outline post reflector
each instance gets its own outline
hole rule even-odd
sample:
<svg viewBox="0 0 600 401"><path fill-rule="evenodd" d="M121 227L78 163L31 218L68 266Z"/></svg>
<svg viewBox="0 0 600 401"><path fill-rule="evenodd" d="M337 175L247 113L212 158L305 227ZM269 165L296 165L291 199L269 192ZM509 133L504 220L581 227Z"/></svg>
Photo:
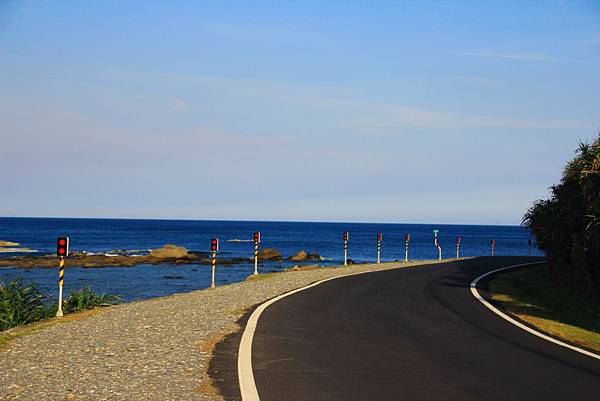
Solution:
<svg viewBox="0 0 600 401"><path fill-rule="evenodd" d="M406 233L408 234L405 234L405 242L409 242L410 240L410 234Z"/></svg>
<svg viewBox="0 0 600 401"><path fill-rule="evenodd" d="M57 240L57 256L65 257L68 256L69 252L69 238L67 237L59 237Z"/></svg>
<svg viewBox="0 0 600 401"><path fill-rule="evenodd" d="M211 251L218 251L218 243L219 243L218 239L212 239L211 242Z"/></svg>
<svg viewBox="0 0 600 401"><path fill-rule="evenodd" d="M254 235L254 242L256 243L260 243L260 232L255 232Z"/></svg>
<svg viewBox="0 0 600 401"><path fill-rule="evenodd" d="M343 239L344 241L348 241L348 233L346 230L343 234Z"/></svg>
<svg viewBox="0 0 600 401"><path fill-rule="evenodd" d="M383 234L379 233L377 235L377 240L380 241L382 240L382 235Z"/></svg>
<svg viewBox="0 0 600 401"><path fill-rule="evenodd" d="M461 238L462 237L458 236L456 238L456 243L459 244L460 244L461 240Z"/></svg>

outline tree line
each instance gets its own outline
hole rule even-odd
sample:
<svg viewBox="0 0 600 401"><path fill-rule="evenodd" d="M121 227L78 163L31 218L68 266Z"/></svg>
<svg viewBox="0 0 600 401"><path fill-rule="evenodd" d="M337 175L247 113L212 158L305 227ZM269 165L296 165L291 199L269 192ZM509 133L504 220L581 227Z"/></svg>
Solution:
<svg viewBox="0 0 600 401"><path fill-rule="evenodd" d="M586 287L591 290L600 289L600 133L593 143L580 143L574 158L565 166L560 183L550 187L550 198L536 201L523 217L523 225L531 230L537 239L538 247L545 252L551 273L558 279L581 288Z"/></svg>

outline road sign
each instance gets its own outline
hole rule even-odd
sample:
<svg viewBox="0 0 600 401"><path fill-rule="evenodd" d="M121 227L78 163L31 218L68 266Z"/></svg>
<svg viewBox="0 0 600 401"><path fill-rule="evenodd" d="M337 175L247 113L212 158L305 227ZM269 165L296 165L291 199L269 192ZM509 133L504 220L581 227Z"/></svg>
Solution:
<svg viewBox="0 0 600 401"><path fill-rule="evenodd" d="M59 237L57 240L57 256L61 257L65 257L68 256L69 252L69 238L67 237Z"/></svg>

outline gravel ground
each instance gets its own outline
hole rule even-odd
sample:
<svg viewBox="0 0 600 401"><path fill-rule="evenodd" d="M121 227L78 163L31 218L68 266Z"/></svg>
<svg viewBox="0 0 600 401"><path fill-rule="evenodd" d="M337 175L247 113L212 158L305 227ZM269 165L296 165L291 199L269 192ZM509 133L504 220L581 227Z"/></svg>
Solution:
<svg viewBox="0 0 600 401"><path fill-rule="evenodd" d="M210 289L110 307L94 316L71 322L55 325L14 340L0 353L0 400L29 400L33 401L52 400L199 400L222 401L223 399L211 385L206 371L213 345L226 335L239 329L236 322L248 308L280 294L322 279L364 271L396 268L413 264L399 263L387 263L379 265L363 265L271 274L258 279Z"/></svg>

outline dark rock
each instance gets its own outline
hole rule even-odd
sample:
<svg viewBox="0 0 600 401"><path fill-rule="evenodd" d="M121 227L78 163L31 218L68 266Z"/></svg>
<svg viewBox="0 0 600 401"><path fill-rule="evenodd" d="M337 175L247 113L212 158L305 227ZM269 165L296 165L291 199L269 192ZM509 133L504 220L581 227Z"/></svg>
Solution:
<svg viewBox="0 0 600 401"><path fill-rule="evenodd" d="M282 259L281 254L278 250L271 248L264 248L266 249L261 249L259 252L259 259L264 260L274 260L278 261Z"/></svg>

